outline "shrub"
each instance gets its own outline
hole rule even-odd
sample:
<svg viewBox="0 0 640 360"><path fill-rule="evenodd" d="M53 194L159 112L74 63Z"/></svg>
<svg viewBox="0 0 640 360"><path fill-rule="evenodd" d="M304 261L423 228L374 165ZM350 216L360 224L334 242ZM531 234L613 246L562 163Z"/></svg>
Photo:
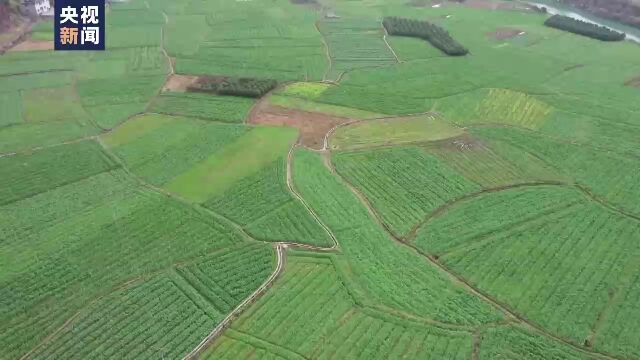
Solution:
<svg viewBox="0 0 640 360"><path fill-rule="evenodd" d="M545 21L546 26L558 29L604 41L620 41L625 39L625 34L611 30L605 27L560 15L554 15Z"/></svg>
<svg viewBox="0 0 640 360"><path fill-rule="evenodd" d="M394 17L385 17L383 21L383 25L389 34L392 35L415 37L426 40L434 46L450 56L462 56L467 54L468 50L450 36L446 30L430 22L404 18Z"/></svg>
<svg viewBox="0 0 640 360"><path fill-rule="evenodd" d="M197 82L188 88L189 91L198 92L206 92L215 93L223 95L230 95L257 98L262 97L277 86L277 81L270 79L238 78L226 78L222 79L214 77L200 77Z"/></svg>

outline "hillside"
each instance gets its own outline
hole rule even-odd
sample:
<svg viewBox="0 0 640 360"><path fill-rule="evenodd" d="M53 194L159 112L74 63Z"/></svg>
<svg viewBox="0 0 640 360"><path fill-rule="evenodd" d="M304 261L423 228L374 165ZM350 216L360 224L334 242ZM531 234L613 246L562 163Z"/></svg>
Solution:
<svg viewBox="0 0 640 360"><path fill-rule="evenodd" d="M548 27L549 16L512 1L476 0L457 2L391 0L331 1L134 0L110 4L106 26L106 51L52 51L52 22L39 22L21 42L0 56L0 360L71 359L285 359L640 360L640 45L630 41L601 41L584 25Z"/></svg>

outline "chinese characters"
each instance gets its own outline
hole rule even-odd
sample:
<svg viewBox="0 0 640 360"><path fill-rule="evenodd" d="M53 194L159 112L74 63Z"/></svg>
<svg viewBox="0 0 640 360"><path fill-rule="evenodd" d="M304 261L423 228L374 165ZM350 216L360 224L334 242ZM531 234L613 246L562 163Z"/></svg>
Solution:
<svg viewBox="0 0 640 360"><path fill-rule="evenodd" d="M56 50L104 50L104 0L58 0L55 2L56 8L56 31L57 35L56 44Z"/></svg>

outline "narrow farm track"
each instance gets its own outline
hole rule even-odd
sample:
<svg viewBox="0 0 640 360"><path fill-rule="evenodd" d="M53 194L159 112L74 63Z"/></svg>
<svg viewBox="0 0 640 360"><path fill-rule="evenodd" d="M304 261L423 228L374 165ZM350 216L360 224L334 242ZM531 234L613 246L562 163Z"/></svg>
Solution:
<svg viewBox="0 0 640 360"><path fill-rule="evenodd" d="M467 279L451 270L441 263L433 256L425 253L415 246L394 235L381 220L374 209L364 195L352 184L346 179L337 173L331 161L330 154L325 154L325 161L331 172L340 178L343 182L358 198L379 225L387 232L389 236L400 244L408 247L414 251L417 255L421 256L456 283L459 284L472 294L477 296L484 301L490 304L501 311L508 317L520 323L531 330L569 346L579 352L603 359L620 359L612 355L596 351L574 343L550 332L541 326L519 314L510 308L508 304L503 303L487 293L470 283Z"/></svg>
<svg viewBox="0 0 640 360"><path fill-rule="evenodd" d="M312 247L315 249L322 249L319 251L330 251L339 250L340 248L339 244L335 236L331 230L322 221L311 207L307 203L299 193L298 193L293 184L293 175L292 162L293 152L297 144L293 144L290 149L287 156L286 184L289 191L305 208L308 212L314 219L324 230L329 236L333 244L330 248L324 248Z"/></svg>
<svg viewBox="0 0 640 360"><path fill-rule="evenodd" d="M324 35L320 29L319 22L320 21L316 21L314 25L316 29L321 36L321 38L325 51L326 57L328 61L328 67L324 74L323 75L322 81L330 81L326 79L329 73L330 73L333 68L333 61L330 54L330 50L328 44ZM339 79L335 81L339 83Z"/></svg>
<svg viewBox="0 0 640 360"><path fill-rule="evenodd" d="M25 150L18 152L14 152L4 153L0 154L0 158L4 157L8 157L18 155L22 153L30 153L48 149L60 146L68 145L81 142L91 140L96 140L99 135L93 135L91 136L83 137L63 142L49 145L36 147Z"/></svg>
<svg viewBox="0 0 640 360"><path fill-rule="evenodd" d="M192 359L196 358L210 345L212 341L216 339L231 323L235 319L246 309L246 307L254 302L269 288L282 272L285 266L286 260L286 251L287 246L282 244L276 244L277 264L276 268L267 280L223 319L211 332L208 336L199 343L197 347L184 357L183 360Z"/></svg>
<svg viewBox="0 0 640 360"><path fill-rule="evenodd" d="M402 238L403 241L410 242L414 239L419 229L426 225L430 220L442 214L459 203L479 197L487 194L521 188L548 186L561 186L570 187L573 185L565 182L547 181L542 181L540 182L535 182L512 184L493 188L485 189L458 197L450 200L430 213L421 221L414 226L407 235Z"/></svg>
<svg viewBox="0 0 640 360"><path fill-rule="evenodd" d="M389 35L386 29L382 23L382 22L380 23L384 33L383 36L383 40L388 48L391 52L395 58L397 63L401 63L400 59L399 58L389 43L387 39L387 38Z"/></svg>

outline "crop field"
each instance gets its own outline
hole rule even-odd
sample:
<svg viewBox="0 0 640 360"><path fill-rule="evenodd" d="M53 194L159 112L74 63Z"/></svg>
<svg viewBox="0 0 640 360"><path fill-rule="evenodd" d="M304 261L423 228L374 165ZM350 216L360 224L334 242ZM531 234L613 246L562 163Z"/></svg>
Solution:
<svg viewBox="0 0 640 360"><path fill-rule="evenodd" d="M369 151L340 153L335 156L336 171L361 191L371 202L373 207L380 213L383 220L397 236L403 236L426 215L448 201L467 193L476 191L479 187L434 157L417 147L397 147L395 148Z"/></svg>
<svg viewBox="0 0 640 360"><path fill-rule="evenodd" d="M434 115L422 115L424 116L405 117L374 120L366 122L362 122L351 125L338 128L331 137L330 143L332 150L351 150L361 148L395 145L441 140L457 136L462 134L462 130L451 125L447 122L438 118Z"/></svg>
<svg viewBox="0 0 640 360"><path fill-rule="evenodd" d="M137 359L154 358L156 354L173 358L186 354L209 332L210 328L254 289L266 279L272 268L272 257L267 246L245 245L214 253L187 265L182 265L116 291L94 303L83 311L66 330L38 349L30 358L34 359L61 358L89 358L100 356Z"/></svg>
<svg viewBox="0 0 640 360"><path fill-rule="evenodd" d="M356 1L306 0L110 0L106 12L106 51L52 51L53 20L35 19L29 32L0 25L0 360L59 359L271 359L640 360L640 88L633 85L640 74L640 46L605 30L564 19L559 26L546 26L552 16L519 2L502 0L378 0ZM0 21L19 15L0 1ZM4 43L15 34L18 45Z"/></svg>
<svg viewBox="0 0 640 360"><path fill-rule="evenodd" d="M286 182L286 166L285 159L278 159L255 174L242 179L226 192L207 201L204 206L220 213L237 223L243 225L246 231L257 238L269 241L275 240L331 246L326 233L298 200L294 198L287 188Z"/></svg>
<svg viewBox="0 0 640 360"><path fill-rule="evenodd" d="M445 216L432 219L416 239L420 247L437 254L442 261L480 287L554 332L573 339L577 342L591 342L599 322L618 291L625 291L632 281L631 274L637 273L638 237L640 228L638 223L590 201L576 189L561 190L554 188L522 189L482 196L456 205ZM456 226L451 221L475 224L472 229ZM634 323L637 318L617 319ZM453 245L447 239L457 239ZM573 319L570 323L564 322L565 318Z"/></svg>
<svg viewBox="0 0 640 360"><path fill-rule="evenodd" d="M457 359L467 359L471 352L471 333L447 329L412 321L372 309L357 307L348 290L342 284L331 259L326 257L291 256L288 261L288 272L274 285L272 295L267 295L233 325L232 329L211 348L208 358L225 359L234 359L253 347L264 349L268 354L285 358L350 359L368 359L375 355L385 358L397 358L403 356L410 358L423 358L427 357ZM273 329L273 323L288 323L287 327ZM283 306L289 308L287 312L280 311Z"/></svg>
<svg viewBox="0 0 640 360"><path fill-rule="evenodd" d="M380 22L369 19L341 19L329 20L319 22L319 29L325 39L331 61L331 66L326 78L333 80L337 80L346 72L356 69L370 67L380 67L393 64L397 61L391 50L385 43L383 39L384 31Z"/></svg>
<svg viewBox="0 0 640 360"><path fill-rule="evenodd" d="M207 94L191 93L176 93L165 93L155 99L150 106L150 111L153 112L172 115L193 117L201 119L232 123L239 123L243 122L254 102L250 99L227 96L212 96Z"/></svg>

